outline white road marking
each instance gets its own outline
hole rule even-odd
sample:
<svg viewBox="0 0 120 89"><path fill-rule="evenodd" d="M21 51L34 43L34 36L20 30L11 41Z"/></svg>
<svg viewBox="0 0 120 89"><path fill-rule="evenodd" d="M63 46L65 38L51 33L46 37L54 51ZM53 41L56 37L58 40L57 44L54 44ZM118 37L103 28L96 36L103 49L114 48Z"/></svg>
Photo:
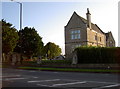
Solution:
<svg viewBox="0 0 120 89"><path fill-rule="evenodd" d="M86 81L81 81L83 82L75 82L69 83L57 84L53 84L52 87L60 86L69 85L77 84L86 83Z"/></svg>
<svg viewBox="0 0 120 89"><path fill-rule="evenodd" d="M85 81L87 82L91 82L95 83L93 82L98 83L102 83L111 84L115 84L117 83L110 82L106 82L94 81Z"/></svg>
<svg viewBox="0 0 120 89"><path fill-rule="evenodd" d="M61 79L54 79L50 80L46 80L34 81L27 81L28 83L39 82L43 82L54 81L59 81Z"/></svg>
<svg viewBox="0 0 120 89"><path fill-rule="evenodd" d="M12 77L15 76L13 77L17 76L17 77L22 75L10 75L8 76L0 76L1 77Z"/></svg>
<svg viewBox="0 0 120 89"><path fill-rule="evenodd" d="M101 81L85 81L85 82L93 82L94 83L118 84L114 82L101 82ZM66 81L78 81L79 82L81 80L61 79L61 80L66 80ZM84 80L83 80L84 81Z"/></svg>
<svg viewBox="0 0 120 89"><path fill-rule="evenodd" d="M38 77L32 77L35 78L40 78Z"/></svg>
<svg viewBox="0 0 120 89"><path fill-rule="evenodd" d="M38 84L37 85L50 87L54 87L61 86L70 85L77 84L88 83L92 82L95 83L99 83L110 84L108 86L104 86L96 88L92 88L95 89L100 89L109 87L113 87L120 86L120 84L113 83L109 82L105 82L93 81L83 81L75 80L74 81L77 81L75 82L69 83L55 84L51 85L53 86L48 85ZM41 82L54 81L65 80L69 81L67 80L72 81L73 81L73 80L67 79L55 79L51 80L47 80L35 81L27 81L30 82Z"/></svg>
<svg viewBox="0 0 120 89"><path fill-rule="evenodd" d="M50 87L52 86L40 84L36 84L40 86Z"/></svg>
<svg viewBox="0 0 120 89"><path fill-rule="evenodd" d="M8 76L0 76L0 77L4 78L9 77L18 77L22 75L10 75Z"/></svg>
<svg viewBox="0 0 120 89"><path fill-rule="evenodd" d="M8 78L3 80L16 80L23 79L27 79L25 78Z"/></svg>
<svg viewBox="0 0 120 89"><path fill-rule="evenodd" d="M69 79L63 79L61 80L70 81L78 81L79 82L81 80L75 80L71 79L73 80Z"/></svg>
<svg viewBox="0 0 120 89"><path fill-rule="evenodd" d="M55 72L53 73L57 73L59 72Z"/></svg>
<svg viewBox="0 0 120 89"><path fill-rule="evenodd" d="M94 89L100 89L107 88L116 87L120 86L120 84L116 84L112 85L104 86L96 88L91 88Z"/></svg>

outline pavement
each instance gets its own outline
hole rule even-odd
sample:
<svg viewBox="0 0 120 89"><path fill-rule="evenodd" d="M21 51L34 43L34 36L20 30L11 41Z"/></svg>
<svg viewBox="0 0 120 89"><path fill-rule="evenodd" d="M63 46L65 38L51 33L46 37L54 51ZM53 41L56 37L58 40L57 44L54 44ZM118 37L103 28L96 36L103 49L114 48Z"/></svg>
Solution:
<svg viewBox="0 0 120 89"><path fill-rule="evenodd" d="M9 87L10 89L14 89L21 88L21 89L25 88L32 89L30 88L37 89L120 89L120 75L118 74L113 74L103 73L105 74L99 73L88 73L66 72L47 71L33 70L25 70L19 69L3 68L2 71L2 75L0 75L0 80L2 80L2 89L7 89Z"/></svg>

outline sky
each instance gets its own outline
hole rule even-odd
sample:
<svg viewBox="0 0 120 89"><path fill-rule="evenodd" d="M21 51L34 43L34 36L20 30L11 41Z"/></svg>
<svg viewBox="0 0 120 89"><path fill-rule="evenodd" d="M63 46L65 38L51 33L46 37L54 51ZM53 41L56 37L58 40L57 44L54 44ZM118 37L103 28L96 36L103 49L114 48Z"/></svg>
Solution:
<svg viewBox="0 0 120 89"><path fill-rule="evenodd" d="M0 19L4 19L8 22L12 23L15 28L19 30L19 4L15 2L17 2L17 1L22 3L23 7L22 22L22 28L26 27L26 26L30 27L34 27L37 31L40 36L42 37L42 41L44 42L44 45L49 42L53 42L58 45L62 48L62 54L66 53L65 52L64 32L64 26L66 26L68 22L74 11L79 15L85 18L86 20L86 16L87 8L89 8L91 15L91 19L92 23L96 24L101 28L103 32L108 33L106 32L111 31L113 34L114 38L116 42L116 46L118 46L118 0L75 0L43 0L19 0L13 1L7 0L3 0L0 4L2 12L2 16L0 16Z"/></svg>

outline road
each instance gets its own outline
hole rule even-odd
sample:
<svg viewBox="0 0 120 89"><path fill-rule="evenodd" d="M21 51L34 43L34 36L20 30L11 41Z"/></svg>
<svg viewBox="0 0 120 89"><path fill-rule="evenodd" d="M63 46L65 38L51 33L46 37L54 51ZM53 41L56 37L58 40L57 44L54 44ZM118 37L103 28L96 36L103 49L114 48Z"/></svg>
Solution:
<svg viewBox="0 0 120 89"><path fill-rule="evenodd" d="M81 89L120 89L120 83L119 79L120 79L118 74L96 73L89 73L71 72L57 72L49 71L31 70L13 69L3 68L2 71L2 76L0 76L0 81L2 78L2 85L3 89L4 89L4 87L25 87L29 88L32 87L36 89L37 88L42 89L39 87L43 87L44 89L48 88L49 89ZM15 88L16 89L18 88Z"/></svg>

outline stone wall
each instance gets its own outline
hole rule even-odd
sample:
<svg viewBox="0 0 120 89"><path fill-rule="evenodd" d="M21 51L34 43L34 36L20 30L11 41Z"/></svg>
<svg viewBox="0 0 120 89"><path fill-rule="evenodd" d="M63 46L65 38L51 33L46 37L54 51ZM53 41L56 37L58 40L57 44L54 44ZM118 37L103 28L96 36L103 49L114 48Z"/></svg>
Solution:
<svg viewBox="0 0 120 89"><path fill-rule="evenodd" d="M97 32L88 28L87 29L87 40L88 42L87 43L88 45L97 46L105 47L106 45L106 36L103 34ZM95 35L97 38L98 39L95 39Z"/></svg>
<svg viewBox="0 0 120 89"><path fill-rule="evenodd" d="M120 65L118 64L78 64L74 67L83 68L97 68L110 69L119 69L120 67Z"/></svg>
<svg viewBox="0 0 120 89"><path fill-rule="evenodd" d="M11 62L12 58L12 56L13 55L9 54L2 53L2 62Z"/></svg>
<svg viewBox="0 0 120 89"><path fill-rule="evenodd" d="M15 53L15 52L11 54L4 54L3 52L2 57L2 61L3 63L6 62L11 64L14 65L19 62L21 61L21 55L19 53Z"/></svg>

